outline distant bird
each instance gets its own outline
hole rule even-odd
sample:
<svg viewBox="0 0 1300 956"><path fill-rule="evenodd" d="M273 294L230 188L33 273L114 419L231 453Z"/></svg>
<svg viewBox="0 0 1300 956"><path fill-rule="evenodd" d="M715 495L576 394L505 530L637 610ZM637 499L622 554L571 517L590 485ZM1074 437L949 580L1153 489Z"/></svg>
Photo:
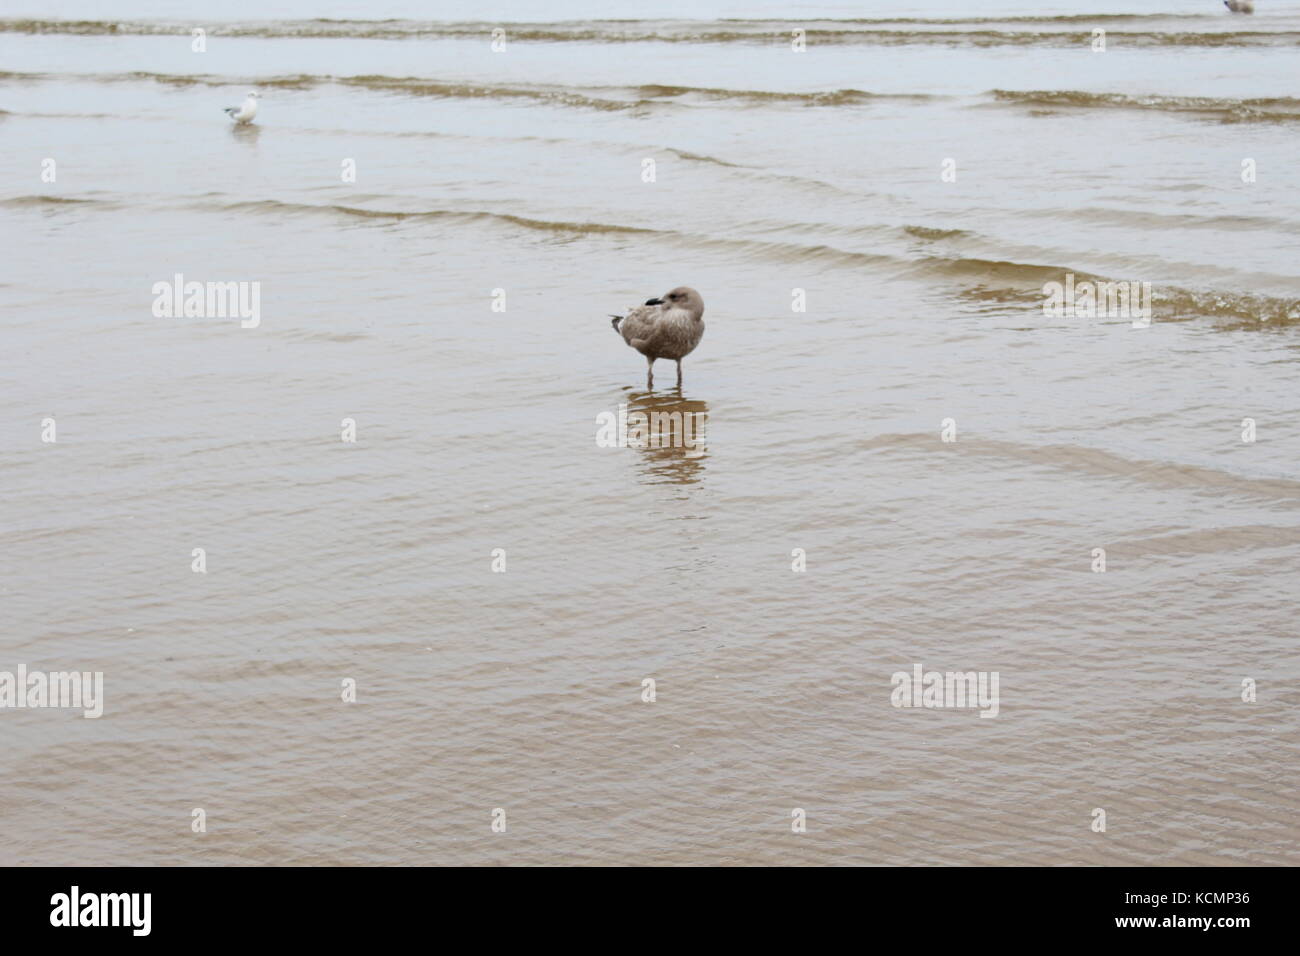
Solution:
<svg viewBox="0 0 1300 956"><path fill-rule="evenodd" d="M681 360L696 348L704 332L703 314L704 304L698 291L681 285L659 298L648 299L643 306L631 307L625 316L611 316L613 328L626 343L648 358L647 389L653 390L653 364L657 358L673 359L677 364L677 388L682 384Z"/></svg>
<svg viewBox="0 0 1300 956"><path fill-rule="evenodd" d="M260 94L256 91L250 91L240 107L223 108L225 112L239 125L245 125L251 123L257 113Z"/></svg>
<svg viewBox="0 0 1300 956"><path fill-rule="evenodd" d="M1254 5L1253 0L1224 0L1224 4L1231 12L1235 13L1254 14Z"/></svg>

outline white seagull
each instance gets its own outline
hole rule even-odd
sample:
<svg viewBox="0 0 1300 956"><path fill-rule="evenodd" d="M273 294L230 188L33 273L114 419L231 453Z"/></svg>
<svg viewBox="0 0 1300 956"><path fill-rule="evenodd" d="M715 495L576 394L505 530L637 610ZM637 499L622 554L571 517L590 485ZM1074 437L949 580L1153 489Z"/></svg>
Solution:
<svg viewBox="0 0 1300 956"><path fill-rule="evenodd" d="M653 363L658 358L674 359L677 364L677 388L682 384L681 360L696 348L704 332L703 314L704 304L699 293L693 288L682 286L673 289L660 298L648 299L644 305L630 308L625 316L612 316L612 327L627 343L648 358L647 389L653 391Z"/></svg>
<svg viewBox="0 0 1300 956"><path fill-rule="evenodd" d="M1237 13L1254 14L1254 5L1253 0L1224 0L1224 5L1228 8L1230 12Z"/></svg>
<svg viewBox="0 0 1300 956"><path fill-rule="evenodd" d="M240 107L223 108L225 112L239 125L245 125L251 123L257 113L260 94L256 91L250 91Z"/></svg>

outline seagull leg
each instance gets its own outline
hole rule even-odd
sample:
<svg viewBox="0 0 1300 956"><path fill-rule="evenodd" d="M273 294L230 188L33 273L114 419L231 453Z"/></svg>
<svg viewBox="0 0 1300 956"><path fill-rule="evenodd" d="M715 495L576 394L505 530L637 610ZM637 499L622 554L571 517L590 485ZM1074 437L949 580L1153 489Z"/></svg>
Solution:
<svg viewBox="0 0 1300 956"><path fill-rule="evenodd" d="M677 373L677 389L680 390L682 383L682 374L681 359L676 359Z"/></svg>
<svg viewBox="0 0 1300 956"><path fill-rule="evenodd" d="M647 391L653 391L653 370L654 358L647 356L648 367L647 372Z"/></svg>

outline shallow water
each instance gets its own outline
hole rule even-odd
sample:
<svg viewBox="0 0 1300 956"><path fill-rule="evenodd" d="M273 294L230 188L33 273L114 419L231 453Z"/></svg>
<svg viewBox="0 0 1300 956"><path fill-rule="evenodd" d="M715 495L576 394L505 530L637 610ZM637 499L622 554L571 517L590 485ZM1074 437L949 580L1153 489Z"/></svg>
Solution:
<svg viewBox="0 0 1300 956"><path fill-rule="evenodd" d="M355 22L353 5L315 0L223 4L219 20L184 20L173 3L76 0L48 13L18 0L0 21L0 225L6 242L0 301L5 327L0 667L104 672L104 717L54 710L0 710L0 863L359 864L478 863L1297 864L1296 567L1300 551L1300 236L1295 137L1300 127L1300 3L1266 3L1250 18L1201 2L955 4L811 6L796 20L778 3L552 4L449 5L383 2ZM707 331L677 394L669 362L646 393L643 360L609 331L608 315L685 282L703 293ZM999 715L891 706L891 674L923 668L1000 674ZM1151 283L1154 320L1043 316L1043 285L1067 275ZM180 273L188 280L260 282L260 320L155 317L153 285ZM703 414L704 448L599 448L596 418L620 409ZM256 126L232 129L221 112L254 87L265 94ZM194 25L208 29L206 53L190 50ZM207 811L208 833L190 832L194 807ZM807 811L807 833L791 833L791 809ZM192 549L206 549L207 574L191 572Z"/></svg>

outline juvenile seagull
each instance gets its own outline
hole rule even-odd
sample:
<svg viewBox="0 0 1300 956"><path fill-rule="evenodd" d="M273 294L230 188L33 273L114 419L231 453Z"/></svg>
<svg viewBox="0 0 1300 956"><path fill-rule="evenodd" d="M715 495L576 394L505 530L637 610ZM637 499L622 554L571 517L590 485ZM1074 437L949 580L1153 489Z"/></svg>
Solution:
<svg viewBox="0 0 1300 956"><path fill-rule="evenodd" d="M1253 0L1224 0L1224 5L1228 8L1230 12L1237 13L1254 14L1254 5Z"/></svg>
<svg viewBox="0 0 1300 956"><path fill-rule="evenodd" d="M238 125L245 125L251 123L257 112L258 106L257 102L261 95L256 91L250 91L240 107L232 107L223 109Z"/></svg>
<svg viewBox="0 0 1300 956"><path fill-rule="evenodd" d="M625 316L612 316L612 326L625 342L647 357L647 390L653 390L653 364L657 358L675 359L677 365L677 388L682 384L681 360L695 349L702 337L705 328L702 319L704 305L701 296L692 288L683 286L675 288L660 298L648 299L643 306L631 307Z"/></svg>

